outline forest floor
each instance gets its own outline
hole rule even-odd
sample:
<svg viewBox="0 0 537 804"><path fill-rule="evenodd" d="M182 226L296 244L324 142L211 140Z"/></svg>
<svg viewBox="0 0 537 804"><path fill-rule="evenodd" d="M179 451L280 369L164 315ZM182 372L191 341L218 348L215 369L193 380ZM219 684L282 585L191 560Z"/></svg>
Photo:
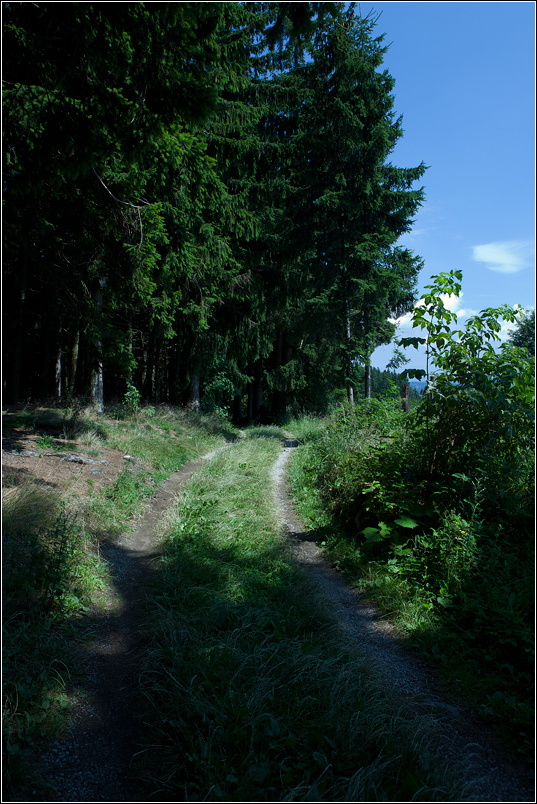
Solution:
<svg viewBox="0 0 537 804"><path fill-rule="evenodd" d="M67 731L39 746L39 769L52 790L46 798L39 792L25 800L58 801L144 801L129 774L129 763L137 751L140 724L132 717L136 683L136 650L148 638L140 629L143 581L151 574L151 559L158 554L158 524L191 474L216 453L211 453L184 466L160 486L134 530L102 548L113 582L98 594L95 607L86 614L87 633L92 635L79 646L85 671L84 696L78 695ZM451 762L461 780L468 783L469 801L535 801L534 790L526 786L524 770L518 767L511 752L458 701L445 700L429 667L402 647L400 638L388 619L364 594L346 584L344 576L325 561L312 533L306 529L295 513L285 482L285 465L293 450L284 448L273 470L272 480L280 514L281 527L287 532L296 563L308 574L323 597L346 641L370 660L372 673L384 684L400 693L403 710L407 719L428 717L437 753ZM36 436L8 433L3 443L3 475L31 475L36 481L78 497L96 486L110 485L130 458L115 450L102 449L98 461L76 453L49 452L39 446Z"/></svg>
<svg viewBox="0 0 537 804"><path fill-rule="evenodd" d="M28 432L27 428L20 426L3 433L2 440L2 475L4 487L15 487L29 479L43 488L53 490L72 500L77 499L83 502L91 493L113 484L118 474L129 464L135 472L139 465L131 457L120 451L100 446L98 460L80 451L75 443L69 448L69 443L58 438L49 437L48 446L43 447L43 437L38 434Z"/></svg>

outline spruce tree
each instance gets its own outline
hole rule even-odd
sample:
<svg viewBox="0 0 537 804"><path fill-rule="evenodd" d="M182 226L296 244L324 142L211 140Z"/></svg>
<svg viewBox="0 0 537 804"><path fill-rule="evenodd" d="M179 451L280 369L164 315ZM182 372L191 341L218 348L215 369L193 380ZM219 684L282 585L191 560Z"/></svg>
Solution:
<svg viewBox="0 0 537 804"><path fill-rule="evenodd" d="M314 244L313 258L303 261L299 269L306 292L318 298L317 315L337 320L349 400L353 398L352 367L359 353L369 354L392 308L413 304L412 278L417 274L419 260L395 247L398 238L412 226L412 219L423 198L423 190L413 190L412 186L425 172L424 164L414 168L396 168L387 160L395 144L402 135L401 118L396 119L393 110L393 80L387 71L379 71L386 48L382 46L383 36L373 37L373 30L378 18L360 18L352 3L347 10L340 8L337 16L325 18L324 23L314 34L311 51L312 59L295 69L302 87L294 137L295 193L292 211L295 237ZM381 341L388 337L389 327Z"/></svg>
<svg viewBox="0 0 537 804"><path fill-rule="evenodd" d="M11 4L4 6L4 93L5 193L4 221L6 239L4 287L12 304L3 323L7 343L16 343L8 351L9 374L8 395L48 395L59 347L78 355L77 383L82 391L102 362L101 344L115 345L117 371L131 371L129 349L119 331L143 308L157 310L158 300L151 301L158 282L157 269L166 237L162 195L154 193L155 155L166 149L165 137L168 132L178 143L172 158L181 161L189 144L178 127L200 125L213 111L216 103L214 38L222 12L219 4L67 4L60 6L52 4ZM19 388L18 378L25 376L25 386Z"/></svg>

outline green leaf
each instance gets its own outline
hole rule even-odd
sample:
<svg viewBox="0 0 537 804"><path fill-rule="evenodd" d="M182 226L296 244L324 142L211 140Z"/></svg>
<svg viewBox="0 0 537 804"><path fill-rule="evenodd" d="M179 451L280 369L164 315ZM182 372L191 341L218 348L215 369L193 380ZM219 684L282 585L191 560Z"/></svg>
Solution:
<svg viewBox="0 0 537 804"><path fill-rule="evenodd" d="M453 603L451 596L443 595L437 597L437 602L441 605L446 608L451 606Z"/></svg>
<svg viewBox="0 0 537 804"><path fill-rule="evenodd" d="M426 339L422 337L406 337L408 338L403 338L398 341L398 345L404 347L412 346L417 349L419 345L423 345L426 343Z"/></svg>
<svg viewBox="0 0 537 804"><path fill-rule="evenodd" d="M415 528L419 526L419 523L407 516L403 516L395 520L395 523L405 528Z"/></svg>
<svg viewBox="0 0 537 804"><path fill-rule="evenodd" d="M412 548L405 548L401 545L395 545L393 549L394 549L394 554L397 556L407 556L412 554Z"/></svg>
<svg viewBox="0 0 537 804"><path fill-rule="evenodd" d="M381 541L381 537L377 528L368 527L361 531L367 540L371 542L377 542Z"/></svg>

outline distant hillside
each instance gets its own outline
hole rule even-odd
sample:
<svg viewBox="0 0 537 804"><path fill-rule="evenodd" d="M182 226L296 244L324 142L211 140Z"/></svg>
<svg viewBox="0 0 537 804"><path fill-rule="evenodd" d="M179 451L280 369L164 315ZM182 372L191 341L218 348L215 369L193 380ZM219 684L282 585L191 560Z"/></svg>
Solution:
<svg viewBox="0 0 537 804"><path fill-rule="evenodd" d="M412 389L418 392L418 393L425 389L427 384L425 380L421 380L411 379L410 378L409 383Z"/></svg>

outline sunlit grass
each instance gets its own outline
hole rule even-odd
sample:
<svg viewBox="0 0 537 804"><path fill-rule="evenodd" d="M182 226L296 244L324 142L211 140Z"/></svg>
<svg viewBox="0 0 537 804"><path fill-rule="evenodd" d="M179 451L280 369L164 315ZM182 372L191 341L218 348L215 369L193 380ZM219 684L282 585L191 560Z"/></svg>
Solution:
<svg viewBox="0 0 537 804"><path fill-rule="evenodd" d="M79 406L68 409L33 409L5 415L5 427L21 428L26 433L40 433L45 448L56 438L69 439L69 448L97 456L106 446L134 455L141 466L124 468L111 486L88 495L76 478L61 495L31 480L21 483L17 476L3 491L3 668L4 800L19 800L37 788L46 798L52 793L34 771L33 741L65 727L71 706L81 698L75 682L82 670L76 643L85 636L84 613L90 606L97 615L102 609L101 592L111 580L108 565L99 555L99 539L109 540L126 531L162 481L187 461L225 444L235 437L233 428L209 418L191 418L174 409L164 409L154 418L142 412L136 419L117 421L92 415Z"/></svg>
<svg viewBox="0 0 537 804"><path fill-rule="evenodd" d="M317 592L292 563L285 538L278 527L277 506L271 489L270 470L281 448L280 430L248 431L249 438L222 452L192 477L165 523L165 555L155 564L145 631L154 635L144 654L141 681L147 702L141 715L148 728L138 770L147 785L148 795L167 800L216 798L220 800L397 800L400 795L416 795L416 800L442 800L451 790L451 782L429 763L426 731L414 722L411 732L388 694L370 681L360 661L337 641L334 623L325 613Z"/></svg>

